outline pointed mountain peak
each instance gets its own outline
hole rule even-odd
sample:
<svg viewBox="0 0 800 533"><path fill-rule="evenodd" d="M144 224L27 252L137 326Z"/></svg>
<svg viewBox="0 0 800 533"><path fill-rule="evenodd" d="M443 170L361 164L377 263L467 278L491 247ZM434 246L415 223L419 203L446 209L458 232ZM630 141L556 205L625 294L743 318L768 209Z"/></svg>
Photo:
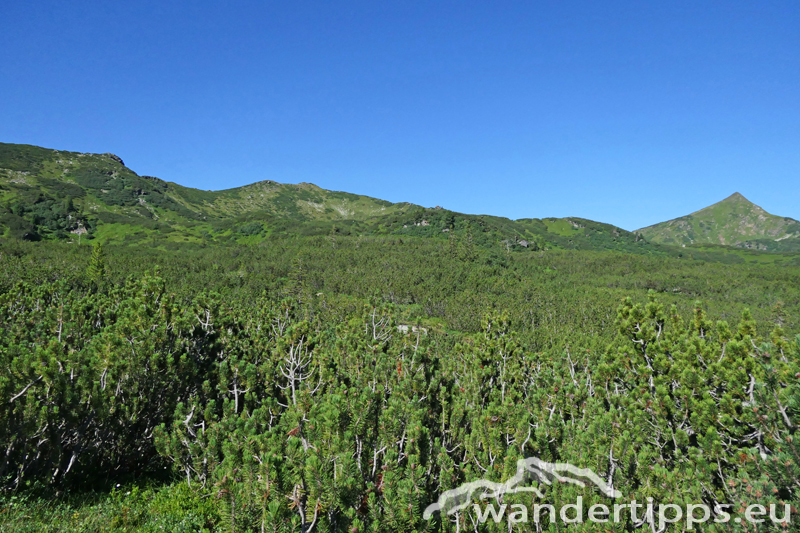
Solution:
<svg viewBox="0 0 800 533"><path fill-rule="evenodd" d="M762 208L745 198L742 194L736 192L725 199L713 204L698 211L691 213L692 216L701 215L716 212L732 212L741 213L753 211L762 212Z"/></svg>
<svg viewBox="0 0 800 533"><path fill-rule="evenodd" d="M721 203L725 202L726 203L734 203L732 202L741 203L745 203L755 205L746 198L741 194L739 192L735 192L735 193L720 202Z"/></svg>
<svg viewBox="0 0 800 533"><path fill-rule="evenodd" d="M800 239L800 223L790 218L772 215L737 192L725 199L691 214L639 230L647 239L655 243L672 244L717 244L769 250L775 250L790 244L786 239Z"/></svg>

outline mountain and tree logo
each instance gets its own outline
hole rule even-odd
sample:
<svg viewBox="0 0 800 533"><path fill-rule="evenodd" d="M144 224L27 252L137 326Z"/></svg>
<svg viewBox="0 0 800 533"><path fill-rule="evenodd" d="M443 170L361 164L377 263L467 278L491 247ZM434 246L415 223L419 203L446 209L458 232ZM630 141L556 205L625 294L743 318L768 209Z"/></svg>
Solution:
<svg viewBox="0 0 800 533"><path fill-rule="evenodd" d="M532 493L541 498L545 497L538 487L530 485L534 480L549 486L554 482L574 484L583 488L590 482L598 487L602 493L611 498L620 498L622 494L590 469L578 467L568 463L549 463L534 457L518 460L515 475L502 483L481 479L464 484L441 494L437 501L426 508L423 515L423 519L430 520L436 511L449 515L454 514L470 506L476 498L481 499L493 498L499 501L504 494Z"/></svg>

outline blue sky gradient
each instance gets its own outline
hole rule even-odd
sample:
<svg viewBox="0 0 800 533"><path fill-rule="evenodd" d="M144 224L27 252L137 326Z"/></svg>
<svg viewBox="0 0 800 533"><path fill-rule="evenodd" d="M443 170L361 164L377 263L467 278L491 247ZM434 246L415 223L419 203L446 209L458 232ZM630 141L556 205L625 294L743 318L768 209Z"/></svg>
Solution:
<svg viewBox="0 0 800 533"><path fill-rule="evenodd" d="M204 189L223 189L266 179L290 183L304 182L390 200L516 218L578 215L631 230L693 212L737 191L772 213L800 219L800 8L799 2L624 2L620 1L528 2L252 2L59 2L6 0L0 4L0 140L85 152L115 152L136 172Z"/></svg>

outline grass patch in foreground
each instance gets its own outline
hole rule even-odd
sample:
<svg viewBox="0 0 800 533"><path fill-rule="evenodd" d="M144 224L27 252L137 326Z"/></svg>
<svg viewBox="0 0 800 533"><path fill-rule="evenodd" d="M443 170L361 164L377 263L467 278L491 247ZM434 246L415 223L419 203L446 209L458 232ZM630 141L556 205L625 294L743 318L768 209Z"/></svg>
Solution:
<svg viewBox="0 0 800 533"><path fill-rule="evenodd" d="M68 494L52 498L37 497L26 493L0 495L0 529L3 533L100 532L213 532L218 521L219 502L212 496L195 491L181 481L174 484L156 487L121 486L109 492L95 493Z"/></svg>

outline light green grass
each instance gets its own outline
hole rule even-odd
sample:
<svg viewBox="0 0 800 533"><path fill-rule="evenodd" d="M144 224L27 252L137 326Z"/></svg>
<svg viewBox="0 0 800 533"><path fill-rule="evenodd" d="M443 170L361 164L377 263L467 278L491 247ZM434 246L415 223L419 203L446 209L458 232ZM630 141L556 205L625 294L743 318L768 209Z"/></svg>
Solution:
<svg viewBox="0 0 800 533"><path fill-rule="evenodd" d="M0 495L0 529L3 533L132 532L142 533L161 532L215 532L218 522L217 508L218 502L212 495L190 489L184 482L160 487L123 486L106 493L67 494L49 498L38 498L23 494Z"/></svg>

